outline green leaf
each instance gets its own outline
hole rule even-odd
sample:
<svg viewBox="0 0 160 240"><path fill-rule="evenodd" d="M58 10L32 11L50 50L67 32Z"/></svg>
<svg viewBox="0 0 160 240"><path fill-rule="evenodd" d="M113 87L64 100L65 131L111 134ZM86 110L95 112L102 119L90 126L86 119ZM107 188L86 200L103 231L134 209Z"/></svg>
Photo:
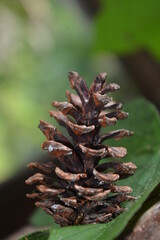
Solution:
<svg viewBox="0 0 160 240"><path fill-rule="evenodd" d="M154 1L154 5L152 0L136 0L132 1L124 0L119 1L113 0L103 0L101 9L96 19L96 46L98 50L102 51L113 52L117 54L123 54L127 53L132 52L138 49L145 49L151 50L160 60L160 44L159 46L160 38L160 32L156 30L160 28L160 13L159 15L160 7L160 1L156 0Z"/></svg>
<svg viewBox="0 0 160 240"><path fill-rule="evenodd" d="M48 240L49 236L49 230L43 230L45 231L40 231L32 233L28 235L22 237L18 240Z"/></svg>
<svg viewBox="0 0 160 240"><path fill-rule="evenodd" d="M41 208L37 208L39 209L35 209L37 210L35 211L34 212L31 216L29 220L29 223L37 227L47 226L58 227L60 226L54 222L53 218L49 215L47 215Z"/></svg>
<svg viewBox="0 0 160 240"><path fill-rule="evenodd" d="M128 210L109 223L105 224L89 225L68 227L58 228L53 228L50 235L49 240L85 240L83 239L90 240L92 239L97 240L108 240L115 239L125 228L129 221L136 213L140 209L142 205L149 195L159 182L160 172L160 128L160 119L157 111L154 106L150 103L143 99L139 99L129 103L125 108L130 112L130 116L128 120L120 122L116 128L123 127L135 130L135 136L129 139L123 141L119 141L119 145L127 145L129 153L125 161L131 161L137 165L137 170L135 174L130 178L119 181L119 184L131 186L133 189L133 196L137 196L138 198L135 202L131 203L126 203L125 206Z"/></svg>

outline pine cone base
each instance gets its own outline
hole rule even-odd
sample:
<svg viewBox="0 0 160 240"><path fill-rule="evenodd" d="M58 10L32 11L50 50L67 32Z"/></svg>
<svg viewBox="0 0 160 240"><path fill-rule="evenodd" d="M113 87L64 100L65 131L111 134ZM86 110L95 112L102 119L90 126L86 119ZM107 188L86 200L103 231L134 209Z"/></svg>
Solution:
<svg viewBox="0 0 160 240"><path fill-rule="evenodd" d="M128 186L118 186L114 183L118 180L126 178L134 174L136 168L135 164L128 162L123 163L118 160L126 156L127 150L123 147L111 147L103 143L106 140L112 138L116 140L133 135L133 132L123 129L112 131L105 134L100 134L100 128L115 125L118 120L127 119L128 113L121 112L122 104L114 101L106 94L119 89L118 84L107 84L105 80L106 78L106 73L99 73L89 89L84 80L75 72L69 72L69 78L72 88L75 89L78 95L73 94L68 91L66 93L69 102L53 102L51 105L59 110L57 111L50 110L50 116L55 118L58 123L66 128L72 139L72 143L54 126L44 121L40 120L39 129L43 132L47 139L42 145L42 149L47 150L51 157L51 161L47 163L30 163L28 167L38 172L25 181L28 185L35 184L35 192L26 196L35 200L35 205L42 208L48 214L52 216L56 223L62 226L108 222L124 211L123 206L122 208L120 203L136 199L130 195L132 189ZM99 162L102 159L106 159L104 163ZM112 157L112 161L107 160Z"/></svg>

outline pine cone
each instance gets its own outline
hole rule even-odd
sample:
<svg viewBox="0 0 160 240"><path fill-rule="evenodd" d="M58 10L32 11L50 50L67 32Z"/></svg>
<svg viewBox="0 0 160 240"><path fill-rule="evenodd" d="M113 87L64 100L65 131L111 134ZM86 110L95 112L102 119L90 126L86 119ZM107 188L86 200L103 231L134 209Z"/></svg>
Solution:
<svg viewBox="0 0 160 240"><path fill-rule="evenodd" d="M27 167L41 171L35 174L26 181L27 184L36 184L36 188L35 192L31 194L27 194L27 197L37 199L35 205L41 208L53 217L56 223L62 226L95 223L106 223L125 210L121 205L122 202L136 199L129 195L133 190L127 186L118 186L114 183L120 179L126 178L133 174L136 168L135 164L128 162L122 163L115 159L120 159L126 156L127 150L123 147L113 147L103 144L103 141L112 138L118 140L124 137L130 136L134 133L123 129L110 132L100 135L100 128L115 125L118 120L127 119L128 113L121 111L122 104L115 102L105 94L119 89L118 84L105 84L106 73L100 73L93 82L89 90L83 79L75 72L69 72L69 79L72 88L76 90L78 96L68 91L66 93L69 102L53 102L52 106L57 108L60 111L50 111L50 116L55 118L59 124L65 127L71 137L72 141L69 140L52 125L44 121L40 120L39 129L43 132L47 139L42 145L43 149L48 151L53 160L47 163L30 163ZM104 163L99 163L102 158L108 160ZM109 156L113 158L113 161L108 161Z"/></svg>

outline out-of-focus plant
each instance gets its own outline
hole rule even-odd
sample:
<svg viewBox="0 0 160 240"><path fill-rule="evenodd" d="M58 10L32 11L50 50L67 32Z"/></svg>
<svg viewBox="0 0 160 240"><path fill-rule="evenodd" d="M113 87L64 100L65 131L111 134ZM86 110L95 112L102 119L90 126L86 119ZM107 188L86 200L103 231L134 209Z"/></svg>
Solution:
<svg viewBox="0 0 160 240"><path fill-rule="evenodd" d="M160 38L160 30L159 32L160 24L160 1L156 0L154 2L150 0L146 0L137 1L139 0L132 1L122 0L124 1L108 0L102 0L102 5L101 10L97 16L95 21L96 25L96 47L97 51L114 53L119 55L131 53L135 51L140 49L147 50L156 57L160 60L160 44L159 46Z"/></svg>
<svg viewBox="0 0 160 240"><path fill-rule="evenodd" d="M68 83L65 73L71 70L75 69L86 74L86 70L90 48L88 47L90 42L91 36L89 33L89 27L83 21L87 21L76 6L61 4L61 1L38 1L38 5L35 1L17 1L0 1L0 87L1 91L0 98L1 115L0 122L0 141L1 145L0 150L0 181L24 164L25 159L29 158L29 154L33 158L31 153L35 153L39 147L42 139L41 134L37 134L37 126L40 118L46 117L46 111L52 99L62 99L62 89L67 89Z"/></svg>

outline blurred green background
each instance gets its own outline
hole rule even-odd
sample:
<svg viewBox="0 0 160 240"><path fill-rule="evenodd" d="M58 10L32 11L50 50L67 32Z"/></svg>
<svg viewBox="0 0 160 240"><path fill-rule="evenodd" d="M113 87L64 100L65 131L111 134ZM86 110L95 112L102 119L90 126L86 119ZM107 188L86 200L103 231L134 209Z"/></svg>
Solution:
<svg viewBox="0 0 160 240"><path fill-rule="evenodd" d="M37 127L40 119L53 122L49 117L48 111L51 107L51 102L56 99L61 101L65 100L65 90L70 88L68 78L68 71L76 71L85 78L89 85L97 73L103 71L108 72L108 82L118 82L121 86L121 91L116 95L123 103L141 94L143 94L152 101L159 107L160 94L160 70L159 66L160 56L160 5L159 1L129 1L125 0L118 2L114 0L100 1L85 1L75 0L71 1L53 0L40 0L36 1L26 0L0 0L0 111L0 182L1 182L12 176L25 166L27 162L34 161L42 153L40 146L44 139L42 134Z"/></svg>
<svg viewBox="0 0 160 240"><path fill-rule="evenodd" d="M34 159L34 155L41 153L40 146L44 138L37 127L40 119L49 120L48 111L51 107L51 103L54 99L61 100L65 100L65 91L69 86L69 82L67 76L69 70L74 70L86 75L92 72L90 65L90 44L92 40L92 32L88 23L86 27L86 20L76 4L75 7L68 3L59 1L45 1L41 0L37 1L7 1L0 1L0 104L1 108L0 129L0 181L7 179L24 165Z"/></svg>

